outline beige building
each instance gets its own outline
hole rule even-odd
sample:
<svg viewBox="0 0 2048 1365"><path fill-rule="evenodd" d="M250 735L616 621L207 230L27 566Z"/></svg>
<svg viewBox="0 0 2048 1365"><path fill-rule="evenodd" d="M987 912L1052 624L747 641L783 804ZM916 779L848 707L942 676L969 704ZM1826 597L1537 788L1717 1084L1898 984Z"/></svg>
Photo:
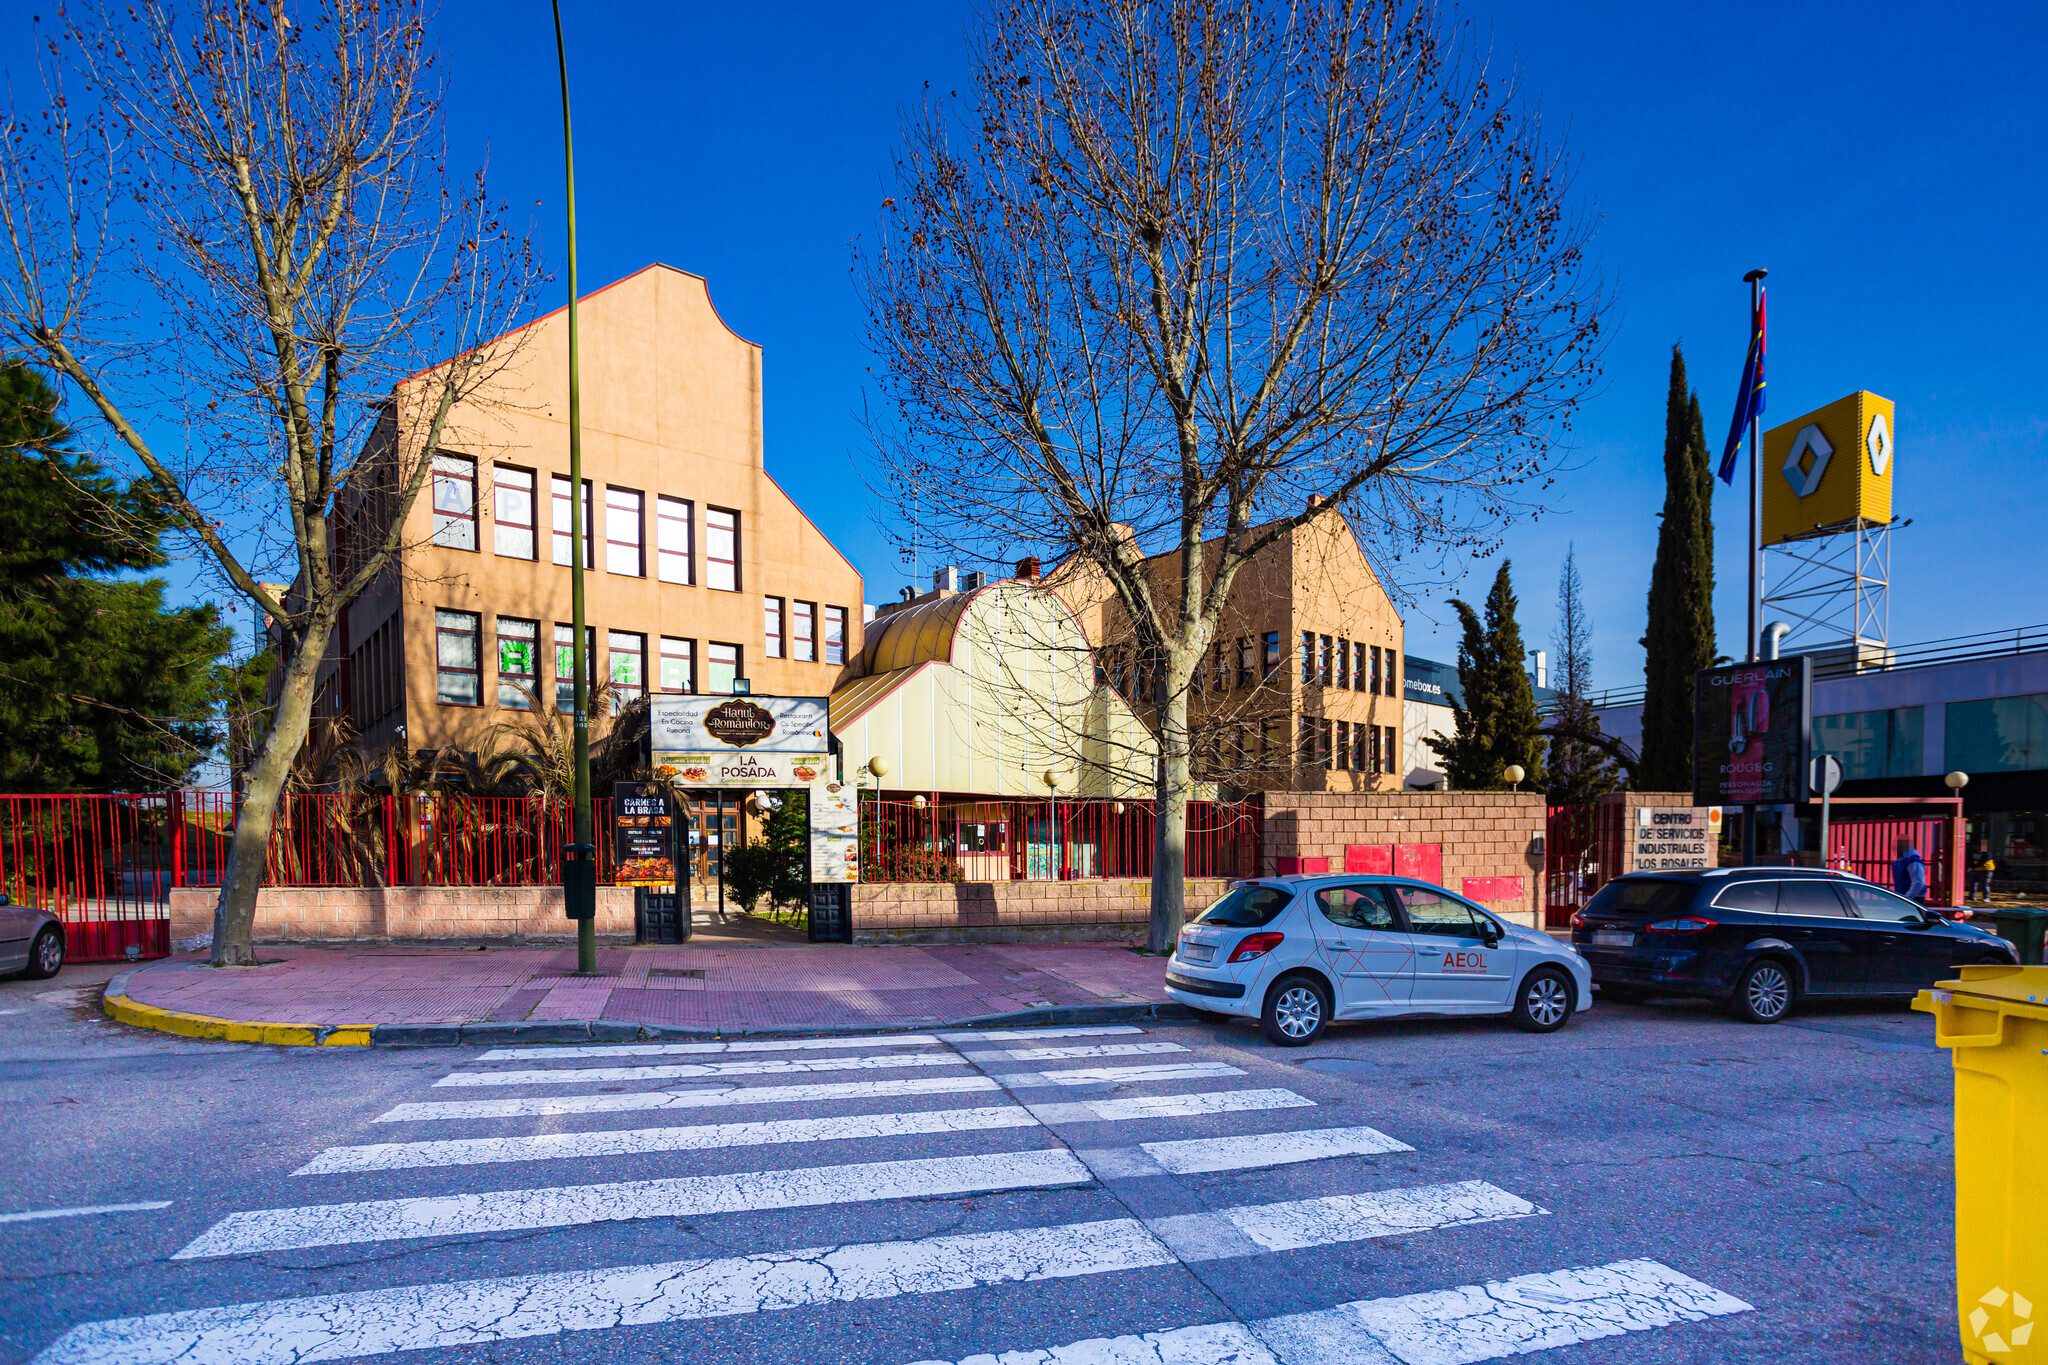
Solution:
<svg viewBox="0 0 2048 1365"><path fill-rule="evenodd" d="M593 673L611 680L625 701L650 691L729 692L736 676L761 695L828 695L853 673L861 647L862 578L764 469L761 349L727 327L710 301L705 279L657 264L594 293L581 302L582 495L586 539L586 618ZM452 413L397 564L347 607L329 667L323 672L320 713L345 715L370 747L476 749L492 723L530 709L537 699L568 711L573 684L565 309L532 322L489 388ZM376 485L403 463L372 454L341 506L353 534L380 525L388 491Z"/></svg>
<svg viewBox="0 0 2048 1365"><path fill-rule="evenodd" d="M1402 619L1348 524L1336 510L1285 533L1238 573L1224 607L1218 633L1191 688L1190 717L1197 751L1196 775L1226 791L1397 792L1403 788ZM1139 652L1132 648L1125 611L1094 566L1070 560L1047 575L1096 646L1099 673L1144 714L1152 684ZM1177 550L1148 559L1155 593L1177 582L1180 557ZM1203 547L1212 573L1218 541Z"/></svg>

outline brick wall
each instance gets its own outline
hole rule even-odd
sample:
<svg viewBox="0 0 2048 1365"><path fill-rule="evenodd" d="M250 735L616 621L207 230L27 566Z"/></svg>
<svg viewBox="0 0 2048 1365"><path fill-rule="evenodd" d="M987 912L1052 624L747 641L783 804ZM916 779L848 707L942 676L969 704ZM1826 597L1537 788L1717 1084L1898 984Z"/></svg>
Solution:
<svg viewBox="0 0 2048 1365"><path fill-rule="evenodd" d="M1543 889L1539 839L1545 829L1546 801L1540 792L1415 792L1372 794L1265 793L1260 872L1271 874L1283 858L1328 858L1328 871L1343 872L1347 847L1439 846L1441 853L1441 885L1472 897L1503 917L1532 927L1540 923Z"/></svg>
<svg viewBox="0 0 2048 1365"><path fill-rule="evenodd" d="M912 943L1056 941L1142 941L1149 919L1150 881L1116 880L968 882L956 883L866 883L853 887L852 923L856 944ZM1186 903L1191 914L1220 896L1230 883L1224 880L1191 880L1186 883Z"/></svg>
<svg viewBox="0 0 2048 1365"><path fill-rule="evenodd" d="M342 942L393 938L574 937L575 925L564 917L561 887L265 888L259 891L254 933L259 942ZM171 939L210 934L219 891L208 888L181 888L168 893ZM634 893L631 887L598 887L596 928L599 935L630 937L634 931Z"/></svg>

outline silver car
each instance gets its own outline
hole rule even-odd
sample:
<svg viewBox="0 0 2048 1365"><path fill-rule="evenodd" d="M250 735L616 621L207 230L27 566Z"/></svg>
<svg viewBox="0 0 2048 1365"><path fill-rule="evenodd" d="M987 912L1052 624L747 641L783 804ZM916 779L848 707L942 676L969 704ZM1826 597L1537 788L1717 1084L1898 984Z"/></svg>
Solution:
<svg viewBox="0 0 2048 1365"><path fill-rule="evenodd" d="M1573 949L1543 932L1511 924L1438 885L1390 876L1317 874L1242 881L1183 928L1164 980L1168 996L1204 1016L1241 1016L1258 1021L1268 1040L1285 1047L1314 1042L1328 1022L1408 1015L1507 1015L1523 1030L1550 1033L1593 1004L1590 967Z"/></svg>
<svg viewBox="0 0 2048 1365"><path fill-rule="evenodd" d="M54 915L37 907L14 904L6 893L0 893L0 972L22 971L31 979L45 979L57 974L66 958L66 940L62 922Z"/></svg>

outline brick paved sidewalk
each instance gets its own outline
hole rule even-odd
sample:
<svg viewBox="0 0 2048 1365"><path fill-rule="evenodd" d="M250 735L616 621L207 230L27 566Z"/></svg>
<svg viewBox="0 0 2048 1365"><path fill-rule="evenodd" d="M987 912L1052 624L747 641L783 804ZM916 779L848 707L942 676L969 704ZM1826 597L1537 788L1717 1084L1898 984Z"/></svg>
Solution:
<svg viewBox="0 0 2048 1365"><path fill-rule="evenodd" d="M1163 1001L1164 962L1112 945L973 945L914 947L797 946L766 948L669 946L600 948L598 977L576 977L574 948L393 945L327 948L263 946L258 951L270 964L254 969L212 969L199 954L177 957L136 970L127 978L126 995L140 1004L222 1019L319 1026L595 1021L729 1032L854 1027L933 1026L1044 1008L1141 1005Z"/></svg>

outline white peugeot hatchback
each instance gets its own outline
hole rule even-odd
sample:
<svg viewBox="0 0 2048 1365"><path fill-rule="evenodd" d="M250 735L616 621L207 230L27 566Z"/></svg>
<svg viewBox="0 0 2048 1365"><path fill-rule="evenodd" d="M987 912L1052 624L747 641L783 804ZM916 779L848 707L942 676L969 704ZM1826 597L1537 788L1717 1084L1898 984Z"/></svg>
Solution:
<svg viewBox="0 0 2048 1365"><path fill-rule="evenodd" d="M1532 1032L1552 1032L1592 1004L1591 970L1570 946L1532 929L1511 925L1437 885L1383 876L1315 875L1241 881L1184 927L1165 976L1169 997L1205 1015L1256 1018L1271 1043L1296 1047L1315 1041L1329 1021L1412 1015L1509 1014L1517 1026Z"/></svg>

